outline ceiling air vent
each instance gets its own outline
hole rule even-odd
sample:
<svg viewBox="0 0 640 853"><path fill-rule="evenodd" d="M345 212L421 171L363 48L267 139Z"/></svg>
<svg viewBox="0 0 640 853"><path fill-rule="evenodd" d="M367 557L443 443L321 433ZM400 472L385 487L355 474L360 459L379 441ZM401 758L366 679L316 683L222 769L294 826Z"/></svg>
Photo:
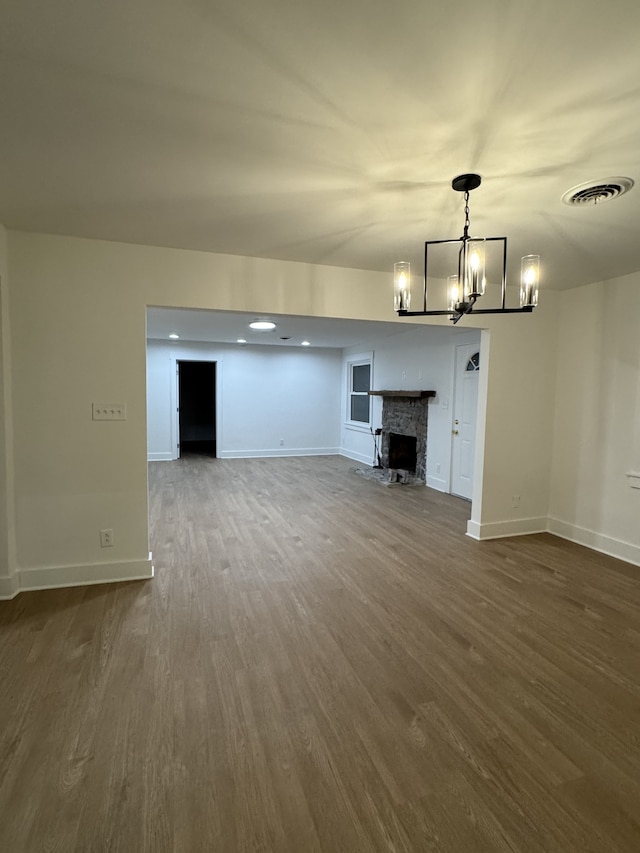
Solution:
<svg viewBox="0 0 640 853"><path fill-rule="evenodd" d="M562 200L565 204L578 206L587 205L597 205L616 198L629 191L634 186L634 181L627 177L614 177L595 182L585 183L572 188L562 196Z"/></svg>

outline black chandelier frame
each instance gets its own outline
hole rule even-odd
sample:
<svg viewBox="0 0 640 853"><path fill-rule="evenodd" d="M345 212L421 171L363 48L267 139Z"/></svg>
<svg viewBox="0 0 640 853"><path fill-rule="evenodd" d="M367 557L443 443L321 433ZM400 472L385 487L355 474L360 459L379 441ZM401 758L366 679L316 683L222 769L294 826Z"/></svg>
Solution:
<svg viewBox="0 0 640 853"><path fill-rule="evenodd" d="M424 258L423 301L423 310L416 310L398 309L397 314L402 317L421 316L449 316L455 325L463 316L471 314L498 314L529 313L533 312L535 305L526 305L515 308L506 308L507 237L493 237L481 238L486 243L502 243L501 307L487 308L474 308L481 293L472 293L468 295L468 301L462 301L454 308L434 310L428 310L427 290L429 255L429 247L439 245L460 245L460 257L464 254L468 243L479 238L473 238L469 236L469 193L480 185L481 177L476 174L463 174L453 179L451 185L454 190L465 194L465 222L463 235L457 239L425 241Z"/></svg>

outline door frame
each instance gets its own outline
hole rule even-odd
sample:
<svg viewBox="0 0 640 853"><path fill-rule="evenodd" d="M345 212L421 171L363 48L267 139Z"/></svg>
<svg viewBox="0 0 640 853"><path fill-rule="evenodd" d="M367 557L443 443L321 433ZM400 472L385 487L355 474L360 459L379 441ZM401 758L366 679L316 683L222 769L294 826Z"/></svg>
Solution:
<svg viewBox="0 0 640 853"><path fill-rule="evenodd" d="M186 357L175 354L171 356L171 371L174 379L170 384L170 405L173 416L171 420L171 436L172 458L175 460L180 458L179 443L180 434L179 421L179 375L178 362L208 362L215 365L215 427L216 457L220 457L223 430L221 417L222 407L222 374L223 362L222 358L199 357L191 354Z"/></svg>

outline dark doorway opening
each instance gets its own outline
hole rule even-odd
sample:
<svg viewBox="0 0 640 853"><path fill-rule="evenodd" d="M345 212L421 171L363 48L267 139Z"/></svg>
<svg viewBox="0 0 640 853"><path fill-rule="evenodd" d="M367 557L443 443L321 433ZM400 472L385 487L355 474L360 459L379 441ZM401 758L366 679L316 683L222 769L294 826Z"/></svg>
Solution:
<svg viewBox="0 0 640 853"><path fill-rule="evenodd" d="M389 469L400 469L415 473L417 461L417 438L391 432L389 435Z"/></svg>
<svg viewBox="0 0 640 853"><path fill-rule="evenodd" d="M216 363L203 361L178 361L179 456L194 453L216 456Z"/></svg>

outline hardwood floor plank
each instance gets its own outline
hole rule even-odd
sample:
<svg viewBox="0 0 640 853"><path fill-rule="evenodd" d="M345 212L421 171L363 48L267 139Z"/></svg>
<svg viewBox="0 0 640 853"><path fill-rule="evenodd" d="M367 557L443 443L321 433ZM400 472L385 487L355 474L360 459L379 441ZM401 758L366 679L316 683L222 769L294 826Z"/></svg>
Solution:
<svg viewBox="0 0 640 853"><path fill-rule="evenodd" d="M640 846L640 570L547 534L483 542L464 536L470 504L425 488L386 488L351 473L349 461L336 457L228 460L195 457L150 465L150 527L156 574L154 581L27 593L0 605L0 849L16 853L246 853L424 853L637 853Z"/></svg>

